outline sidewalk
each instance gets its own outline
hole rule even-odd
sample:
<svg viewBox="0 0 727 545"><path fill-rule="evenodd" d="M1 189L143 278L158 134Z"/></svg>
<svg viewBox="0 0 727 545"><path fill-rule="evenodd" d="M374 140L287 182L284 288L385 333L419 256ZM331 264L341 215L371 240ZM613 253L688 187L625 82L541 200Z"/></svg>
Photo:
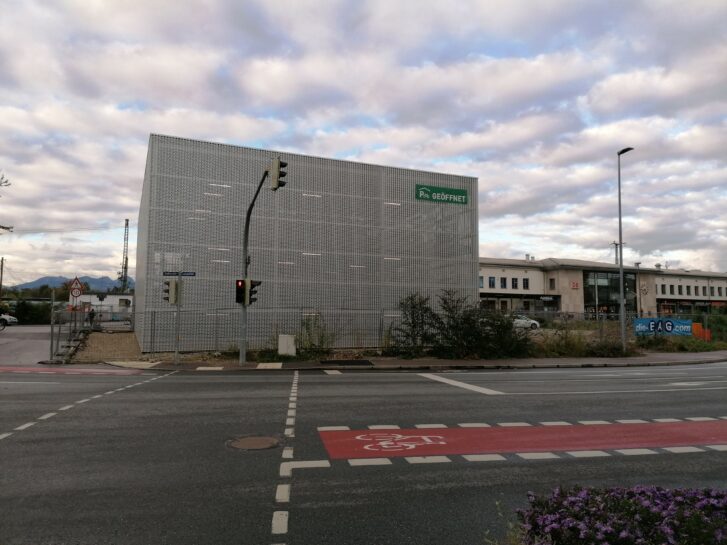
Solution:
<svg viewBox="0 0 727 545"><path fill-rule="evenodd" d="M334 360L324 363L318 361L274 363L264 363L248 362L243 368L233 361L222 361L218 363L185 361L177 365L171 362L127 361L109 361L103 362L118 367L167 371L197 371L201 372L222 371L287 370L392 370L412 370L487 369L571 368L596 367L622 367L663 366L727 362L727 350L720 351L691 353L649 353L642 356L614 358L529 358L486 360L450 360L431 358L408 359L376 357L365 360Z"/></svg>

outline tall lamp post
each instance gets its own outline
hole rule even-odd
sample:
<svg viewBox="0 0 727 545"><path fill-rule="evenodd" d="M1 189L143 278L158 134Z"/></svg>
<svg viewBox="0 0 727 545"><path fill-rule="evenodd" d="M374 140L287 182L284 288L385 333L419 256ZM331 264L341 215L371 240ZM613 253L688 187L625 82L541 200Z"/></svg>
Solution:
<svg viewBox="0 0 727 545"><path fill-rule="evenodd" d="M642 316L641 295L640 278L640 268L641 262L635 262L635 266L637 270L636 281L636 297L638 317L641 318Z"/></svg>
<svg viewBox="0 0 727 545"><path fill-rule="evenodd" d="M620 325L622 352L626 353L626 335L625 312L624 283L623 256L622 218L621 191L621 156L626 153L635 149L631 147L626 147L617 152L618 168L618 207L619 229L619 272L620 294L619 308L620 318Z"/></svg>

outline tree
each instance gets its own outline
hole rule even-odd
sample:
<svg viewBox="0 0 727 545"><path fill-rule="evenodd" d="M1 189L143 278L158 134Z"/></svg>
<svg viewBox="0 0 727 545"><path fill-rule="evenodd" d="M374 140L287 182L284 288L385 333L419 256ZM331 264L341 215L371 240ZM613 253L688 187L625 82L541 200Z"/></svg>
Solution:
<svg viewBox="0 0 727 545"><path fill-rule="evenodd" d="M4 173L0 172L0 188L3 187L9 187L11 184L8 178L5 177Z"/></svg>

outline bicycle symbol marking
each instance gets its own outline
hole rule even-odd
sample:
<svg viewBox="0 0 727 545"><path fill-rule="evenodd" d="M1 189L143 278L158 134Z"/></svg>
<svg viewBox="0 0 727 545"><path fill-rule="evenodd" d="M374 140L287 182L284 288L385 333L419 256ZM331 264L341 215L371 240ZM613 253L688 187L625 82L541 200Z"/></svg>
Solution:
<svg viewBox="0 0 727 545"><path fill-rule="evenodd" d="M357 440L366 441L371 441L362 447L367 450L391 452L407 450L411 450L419 446L434 445L445 445L446 442L443 436L409 436L396 433L373 433L355 436Z"/></svg>

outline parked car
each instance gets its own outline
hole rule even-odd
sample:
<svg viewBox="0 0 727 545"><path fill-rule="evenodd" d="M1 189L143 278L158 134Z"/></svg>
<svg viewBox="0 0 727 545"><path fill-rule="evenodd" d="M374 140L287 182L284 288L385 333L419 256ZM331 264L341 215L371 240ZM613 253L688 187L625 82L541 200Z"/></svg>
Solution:
<svg viewBox="0 0 727 545"><path fill-rule="evenodd" d="M513 324L515 328L524 328L534 330L539 328L540 326L539 322L522 315L514 315L513 318Z"/></svg>
<svg viewBox="0 0 727 545"><path fill-rule="evenodd" d="M18 324L18 320L15 317L8 314L0 314L0 325L5 326L10 325L14 325Z"/></svg>

